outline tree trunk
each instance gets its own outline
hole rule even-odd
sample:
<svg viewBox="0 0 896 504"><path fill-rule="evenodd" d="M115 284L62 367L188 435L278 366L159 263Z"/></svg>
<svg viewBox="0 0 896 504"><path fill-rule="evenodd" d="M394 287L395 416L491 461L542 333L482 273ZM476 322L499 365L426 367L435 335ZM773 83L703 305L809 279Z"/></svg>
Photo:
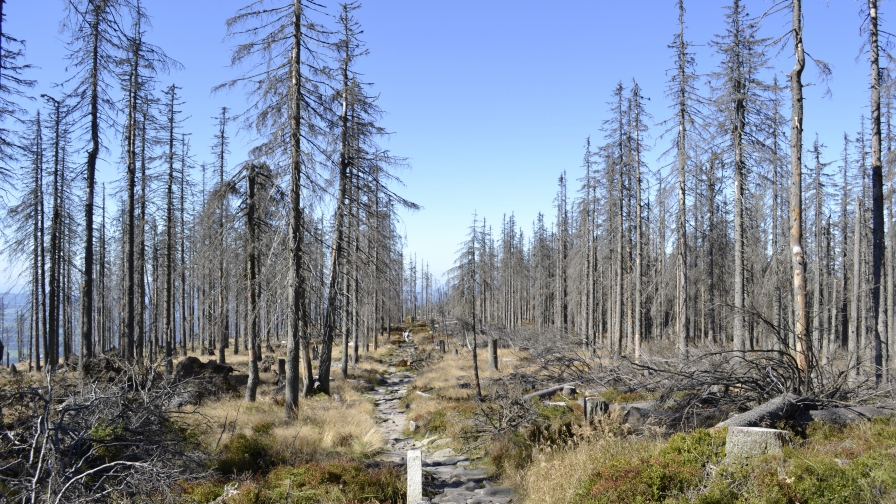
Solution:
<svg viewBox="0 0 896 504"><path fill-rule="evenodd" d="M259 369L258 362L259 358L257 351L259 347L258 334L257 279L257 255L256 251L257 243L256 208L257 166L251 162L247 167L247 208L246 213L248 233L247 262L247 282L248 298L247 313L249 321L249 374L245 398L246 402L254 402L256 398L256 393L259 382Z"/></svg>
<svg viewBox="0 0 896 504"><path fill-rule="evenodd" d="M802 182L801 178L802 160L803 97L801 76L805 66L805 58L802 37L802 21L801 0L792 0L792 33L795 55L795 65L790 75L792 99L791 144L790 244L793 273L793 303L796 337L796 354L798 367L802 375L801 388L804 392L808 391L810 371L808 361L812 350L808 337L808 319L806 309L805 257L802 245Z"/></svg>
<svg viewBox="0 0 896 504"><path fill-rule="evenodd" d="M884 217L882 157L879 48L878 43L878 0L868 0L869 22L869 52L871 67L871 98L872 208L872 261L871 296L873 324L872 333L872 344L875 384L879 386L882 380L883 358L881 334L886 334L886 322L885 313L881 308L881 287L884 247Z"/></svg>
<svg viewBox="0 0 896 504"><path fill-rule="evenodd" d="M81 289L81 321L80 325L81 355L85 358L92 357L93 351L92 345L94 300L93 283L94 255L93 235L94 217L94 198L96 178L96 165L100 150L99 111L100 75L99 46L101 42L100 21L104 4L93 4L91 15L91 63L89 93L90 146L85 171L86 184L84 210L85 219L83 283Z"/></svg>
<svg viewBox="0 0 896 504"><path fill-rule="evenodd" d="M289 334L287 348L284 399L285 415L287 419L295 419L299 395L299 369L300 353L307 358L307 342L305 304L305 287L303 267L303 212L301 204L301 148L300 144L301 110L301 65L302 4L301 0L294 0L292 10L291 54L289 71L290 171L290 209L289 246L290 252L289 281L291 289L291 307L289 319ZM305 381L305 393L310 394L313 381L311 374L310 359L306 358Z"/></svg>
<svg viewBox="0 0 896 504"><path fill-rule="evenodd" d="M679 85L677 118L678 124L677 158L678 178L678 210L676 226L677 236L676 280L676 327L678 351L682 359L688 360L689 348L687 335L690 311L688 304L688 297L686 207L687 135L686 127L688 118L687 113L687 48L684 37L684 12L683 0L678 2L679 12L679 39L677 67Z"/></svg>

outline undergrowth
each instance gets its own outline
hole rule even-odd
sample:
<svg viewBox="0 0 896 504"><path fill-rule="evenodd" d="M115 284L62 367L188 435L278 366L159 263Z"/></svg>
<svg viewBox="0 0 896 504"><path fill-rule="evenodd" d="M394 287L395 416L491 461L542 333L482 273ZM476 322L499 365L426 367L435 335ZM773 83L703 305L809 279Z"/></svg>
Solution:
<svg viewBox="0 0 896 504"><path fill-rule="evenodd" d="M295 466L278 466L265 475L245 480L235 488L237 493L226 501L233 504L268 504L288 502L298 504L334 504L338 503L395 504L403 501L405 493L404 473L391 467L370 469L361 464L353 462L335 462L326 464L312 463ZM186 487L183 492L187 503L209 503L224 494L227 480L217 479Z"/></svg>
<svg viewBox="0 0 896 504"><path fill-rule="evenodd" d="M585 504L652 503L750 504L757 503L791 504L820 502L837 504L891 502L896 501L896 423L893 418L884 418L843 428L821 423L811 425L791 447L785 447L783 455L759 457L744 463L725 462L725 428L715 431L699 430L686 434L676 434L667 440L638 438L595 438L567 448L532 449L530 463L515 473L509 473L526 496L526 502L567 502ZM514 459L509 454L525 452L526 439L510 438L497 444L504 459Z"/></svg>

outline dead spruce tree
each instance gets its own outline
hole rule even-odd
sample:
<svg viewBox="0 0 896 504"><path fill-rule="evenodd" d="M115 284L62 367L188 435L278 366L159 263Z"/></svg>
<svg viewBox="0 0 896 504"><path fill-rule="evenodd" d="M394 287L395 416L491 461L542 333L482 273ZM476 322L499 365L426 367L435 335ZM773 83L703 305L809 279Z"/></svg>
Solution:
<svg viewBox="0 0 896 504"><path fill-rule="evenodd" d="M685 40L685 9L683 0L678 0L678 22L679 30L669 47L675 51L674 59L675 63L665 94L672 102L671 107L674 111L674 116L663 123L669 125L662 135L675 134L672 147L666 152L675 154L674 164L677 174L677 193L676 244L676 302L675 307L676 333L678 352L683 359L687 359L689 346L688 337L690 308L688 304L688 285L687 208L686 190L687 184L689 147L693 147L698 122L702 117L699 107L701 100L696 90L697 76L695 68L696 60L689 41Z"/></svg>
<svg viewBox="0 0 896 504"><path fill-rule="evenodd" d="M717 35L711 44L722 59L721 68L712 74L720 92L715 98L715 108L719 116L718 128L727 142L734 178L734 247L733 350L744 353L748 345L746 312L747 308L747 295L745 254L746 242L745 190L751 165L755 160L756 145L749 140L753 135L762 100L761 92L766 86L757 76L766 64L765 48L768 40L758 38L758 23L750 18L740 0L734 0L731 6L726 7L726 31L721 35Z"/></svg>
<svg viewBox="0 0 896 504"><path fill-rule="evenodd" d="M287 311L288 327L285 387L285 414L287 418L294 418L299 396L300 359L305 364L302 371L305 395L311 393L313 382L307 335L308 321L303 244L304 239L303 176L310 178L318 161L314 155L324 149L318 141L327 112L317 80L308 77L321 75L321 67L315 44L324 38L319 27L309 19L308 10L317 11L322 7L311 0L296 0L280 3L261 0L239 10L236 15L227 20L228 37L242 41L232 50L231 63L235 67L246 63L250 69L239 77L215 88L220 89L243 85L252 99L249 108L240 115L247 125L259 135L260 142L253 152L257 157L269 159L273 165L285 164L289 179L289 230L288 235L290 307Z"/></svg>
<svg viewBox="0 0 896 504"><path fill-rule="evenodd" d="M329 99L334 109L331 138L336 152L331 156L335 161L337 175L334 180L337 186L330 251L330 264L323 325L323 333L318 370L320 391L329 394L329 380L332 361L332 347L337 325L340 321L343 328L343 356L342 377L347 377L349 333L353 331L350 319L352 310L344 309L353 303L349 290L349 283L358 284L357 268L349 268L349 258L353 263L359 261L359 254L352 254L351 244L359 239L360 207L362 199L367 200L371 191L388 193L393 204L409 209L418 209L417 205L397 195L386 186L386 182L396 180L389 168L405 163L403 159L395 157L378 146L378 140L388 132L377 123L382 113L376 102L376 98L367 91L368 85L361 81L355 67L358 59L366 55L367 51L359 37L363 33L353 13L361 7L357 2L342 4L338 19L339 35L330 47L337 66L323 69L332 80L334 87Z"/></svg>
<svg viewBox="0 0 896 504"><path fill-rule="evenodd" d="M69 65L76 73L65 82L72 85L72 109L78 124L86 124L89 137L85 173L83 277L81 292L81 310L80 333L82 358L93 357L94 268L94 206L96 179L96 167L101 148L102 129L114 127L117 105L109 90L116 80L116 63L126 50L127 40L126 30L120 24L120 20L128 4L123 0L83 0L67 3L67 16L62 25L69 36Z"/></svg>
<svg viewBox="0 0 896 504"><path fill-rule="evenodd" d="M468 234L468 239L462 243L453 267L448 272L449 278L452 285L451 292L453 297L452 304L457 317L465 321L464 325L470 328L472 339L471 349L472 353L474 378L477 398L481 400L482 396L478 366L477 321L477 298L481 285L481 269L477 262L477 256L481 258L482 254L477 217L474 213L474 218Z"/></svg>

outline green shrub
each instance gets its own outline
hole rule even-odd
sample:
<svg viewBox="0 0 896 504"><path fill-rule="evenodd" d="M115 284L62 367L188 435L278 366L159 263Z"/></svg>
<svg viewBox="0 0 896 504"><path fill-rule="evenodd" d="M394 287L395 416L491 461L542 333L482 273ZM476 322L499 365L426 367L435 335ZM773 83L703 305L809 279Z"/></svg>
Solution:
<svg viewBox="0 0 896 504"><path fill-rule="evenodd" d="M489 445L487 455L497 474L503 474L510 470L522 470L532 461L533 445L524 435L518 433L501 436Z"/></svg>
<svg viewBox="0 0 896 504"><path fill-rule="evenodd" d="M294 502L298 504L314 504L324 502L400 502L404 499L406 490L403 472L394 468L368 469L362 465L354 463L342 463L320 464L315 463L294 467L281 467L274 470L267 476L265 484L266 490L261 498L273 502Z"/></svg>
<svg viewBox="0 0 896 504"><path fill-rule="evenodd" d="M615 459L594 471L585 481L582 488L577 494L576 502L593 504L644 503L674 501L703 484L706 465L718 463L724 455L725 432L700 430L690 434L676 434L653 456L646 455Z"/></svg>
<svg viewBox="0 0 896 504"><path fill-rule="evenodd" d="M712 480L706 494L697 501L704 503L721 502L708 499L716 495L738 495L737 500L728 502L797 504L820 502L837 504L891 502L896 488L896 428L891 419L876 419L870 423L841 427L816 422L806 429L807 439L794 448L785 448L784 457L767 456L756 459L746 466L723 466Z"/></svg>
<svg viewBox="0 0 896 504"><path fill-rule="evenodd" d="M220 481L211 480L213 481L205 481L184 486L183 491L183 495L186 501L190 503L205 504L213 501L224 494L224 483Z"/></svg>
<svg viewBox="0 0 896 504"><path fill-rule="evenodd" d="M659 456L680 456L688 465L697 465L704 467L708 464L718 464L725 456L725 442L727 435L727 429L721 429L713 431L699 429L690 434L678 433L670 437L664 446L660 449Z"/></svg>
<svg viewBox="0 0 896 504"><path fill-rule="evenodd" d="M603 398L603 399L609 403L625 403L643 401L651 399L650 394L638 391L630 392L622 392L614 388L603 390L600 394Z"/></svg>
<svg viewBox="0 0 896 504"><path fill-rule="evenodd" d="M224 446L216 464L217 471L224 475L248 473L257 473L265 471L281 463L281 458L274 449L273 424L269 422L264 422L253 426L251 435L240 433L233 436Z"/></svg>

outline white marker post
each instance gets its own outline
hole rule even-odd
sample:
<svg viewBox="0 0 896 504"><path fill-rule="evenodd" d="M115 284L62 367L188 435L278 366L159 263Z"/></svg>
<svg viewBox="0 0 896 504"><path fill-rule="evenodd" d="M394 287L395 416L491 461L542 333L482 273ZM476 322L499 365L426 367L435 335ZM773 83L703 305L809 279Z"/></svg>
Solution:
<svg viewBox="0 0 896 504"><path fill-rule="evenodd" d="M413 504L422 501L423 497L422 478L422 450L408 450L407 455L407 504Z"/></svg>

